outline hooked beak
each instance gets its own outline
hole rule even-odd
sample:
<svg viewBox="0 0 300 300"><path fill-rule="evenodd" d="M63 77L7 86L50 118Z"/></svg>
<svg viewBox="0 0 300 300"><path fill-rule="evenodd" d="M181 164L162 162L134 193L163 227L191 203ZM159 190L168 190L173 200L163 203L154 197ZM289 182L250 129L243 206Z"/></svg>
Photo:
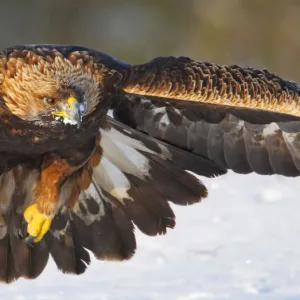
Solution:
<svg viewBox="0 0 300 300"><path fill-rule="evenodd" d="M75 125L79 128L82 121L82 117L83 115L86 111L86 106L83 104L78 102L76 98L71 96L67 99L67 104L65 104L61 111L55 111L51 113L56 116L63 117L65 123L69 123L70 124Z"/></svg>

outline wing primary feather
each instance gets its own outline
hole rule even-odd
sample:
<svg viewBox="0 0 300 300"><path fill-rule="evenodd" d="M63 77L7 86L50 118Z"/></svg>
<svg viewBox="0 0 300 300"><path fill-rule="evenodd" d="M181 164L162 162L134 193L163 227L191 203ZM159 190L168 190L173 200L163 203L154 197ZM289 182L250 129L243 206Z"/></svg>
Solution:
<svg viewBox="0 0 300 300"><path fill-rule="evenodd" d="M119 122L113 119L109 118L109 122L113 130L110 133L113 139L117 140L134 149L135 149L150 153L156 153L161 156L167 158L177 164L180 168L192 171L194 173L208 177L213 177L219 175L225 174L226 170L211 160L203 156L192 153L187 150L180 148L152 137L146 134Z"/></svg>
<svg viewBox="0 0 300 300"><path fill-rule="evenodd" d="M209 164L207 169L201 170L205 164L190 158L185 152L195 153L199 156L208 158L216 164L221 169L231 169L235 172L245 174L253 172L264 175L279 174L286 176L299 176L298 139L299 141L300 123L297 117L273 112L236 107L225 107L203 103L184 101L175 101L171 99L125 94L113 109L113 115L119 122L124 122L130 127L142 132L137 134L132 130L126 128L125 135L129 131L133 138L143 141L144 137L140 135L145 133L147 144L150 149L149 136L158 144L162 141L176 159L172 159L182 168L189 169L200 175L212 176L221 172L213 171L211 175L209 170L213 170ZM267 134L275 126L277 126L277 134ZM114 128L120 129L123 125L113 124ZM183 155L179 157L174 154L177 150ZM171 144L176 148L167 147ZM190 163L195 165L188 167ZM188 161L183 161L182 157Z"/></svg>
<svg viewBox="0 0 300 300"><path fill-rule="evenodd" d="M57 215L53 221L52 227L50 231L45 238L48 246L49 251L59 270L60 270L64 273L69 273L80 274L84 272L91 261L89 253L83 247L80 241L80 236L77 236L74 232L74 225L71 219L69 210L65 210Z"/></svg>
<svg viewBox="0 0 300 300"><path fill-rule="evenodd" d="M187 154L192 163L192 158L196 157L195 162L203 162L201 157L197 161L197 156L181 150L174 147L165 143L156 142L156 139L150 138L148 142L148 136L137 132L134 129L125 127L117 122L111 120L111 129L102 132L101 146L104 148L102 160L99 165L94 167L93 184L98 195L105 200L105 208L109 203L112 211L123 211L143 233L150 235L164 234L168 228L173 228L175 225L175 217L173 212L168 203L168 201L181 205L186 205L198 202L207 195L207 191L204 185L193 175L183 169L180 165L188 165L182 157L181 163L174 163L174 156L176 158ZM214 170L215 164L211 165Z"/></svg>

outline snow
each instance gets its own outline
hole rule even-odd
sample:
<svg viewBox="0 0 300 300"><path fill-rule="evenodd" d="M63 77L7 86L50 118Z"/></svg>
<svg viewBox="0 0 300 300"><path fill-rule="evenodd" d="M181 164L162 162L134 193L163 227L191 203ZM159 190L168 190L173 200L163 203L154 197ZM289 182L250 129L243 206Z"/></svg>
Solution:
<svg viewBox="0 0 300 300"><path fill-rule="evenodd" d="M138 250L133 260L123 263L94 261L85 274L78 276L60 274L52 261L41 276L36 281L20 280L10 285L2 285L0 291L0 299L34 300L63 299L111 300L117 299L158 300L244 299L266 299L295 300L300 299L300 244L298 240L300 233L300 202L298 198L300 194L300 186L297 178L286 178L279 176L260 176L252 174L246 176L230 173L224 176L212 179L202 178L209 190L209 197L201 203L188 207L174 207L177 217L177 226L165 236L153 237L137 234Z"/></svg>

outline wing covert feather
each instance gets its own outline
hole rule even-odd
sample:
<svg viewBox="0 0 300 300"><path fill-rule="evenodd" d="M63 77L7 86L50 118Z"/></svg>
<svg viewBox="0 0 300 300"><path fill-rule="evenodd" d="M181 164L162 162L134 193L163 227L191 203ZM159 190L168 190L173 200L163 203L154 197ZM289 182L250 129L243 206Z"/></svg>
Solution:
<svg viewBox="0 0 300 300"><path fill-rule="evenodd" d="M285 80L274 74L266 70L258 70L251 68L244 68L236 65L230 66L222 66L217 64L205 62L198 62L186 57L159 57L145 64L132 66L127 79L123 84L123 90L128 93L138 95L162 97L175 101L178 100L209 104L226 106L229 108L242 108L274 112L281 114L288 114L284 117L290 120L292 116L300 116L300 105L299 100L300 86L294 82Z"/></svg>

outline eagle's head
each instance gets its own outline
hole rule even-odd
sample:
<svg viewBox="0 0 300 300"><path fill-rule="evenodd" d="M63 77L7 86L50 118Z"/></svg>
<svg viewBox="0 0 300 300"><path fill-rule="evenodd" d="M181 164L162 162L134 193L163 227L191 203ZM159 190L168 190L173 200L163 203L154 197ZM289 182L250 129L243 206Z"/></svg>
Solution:
<svg viewBox="0 0 300 300"><path fill-rule="evenodd" d="M91 69L84 65L80 59L70 59L65 57L59 53L50 58L46 56L38 54L33 51L24 51L20 55L16 55L7 58L3 73L3 77L1 91L5 104L12 113L23 120L35 122L42 126L50 126L59 122L69 123L79 126L83 117L91 113L95 108L99 101L100 95L99 76L96 78Z"/></svg>

